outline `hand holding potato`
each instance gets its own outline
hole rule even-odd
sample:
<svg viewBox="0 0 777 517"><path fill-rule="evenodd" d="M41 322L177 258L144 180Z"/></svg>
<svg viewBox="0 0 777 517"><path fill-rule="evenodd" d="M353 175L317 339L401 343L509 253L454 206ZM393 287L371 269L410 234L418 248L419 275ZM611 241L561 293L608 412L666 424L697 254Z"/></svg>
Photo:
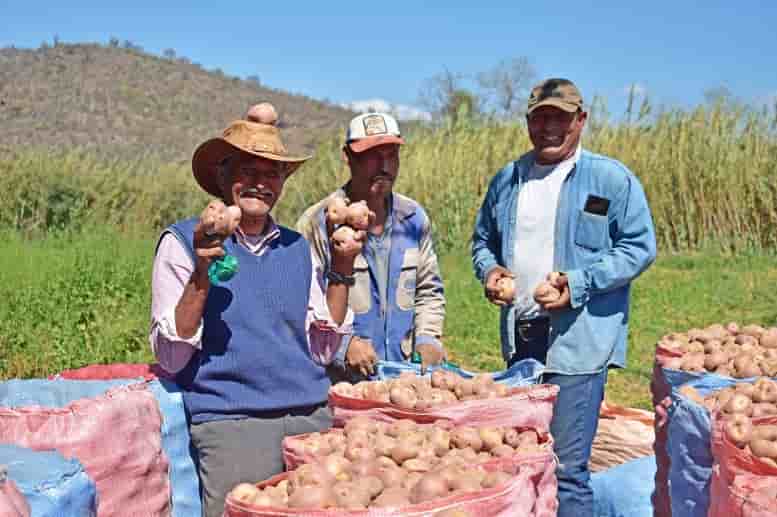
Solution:
<svg viewBox="0 0 777 517"><path fill-rule="evenodd" d="M212 261L224 256L223 243L235 230L239 225L241 217L240 207L234 206L226 206L221 200L212 200L203 211L194 233L194 246L199 265L206 270Z"/></svg>
<svg viewBox="0 0 777 517"><path fill-rule="evenodd" d="M484 290L486 298L492 303L496 305L503 306L511 303L515 296L514 278L514 274L502 266L495 266L489 273L486 279Z"/></svg>
<svg viewBox="0 0 777 517"><path fill-rule="evenodd" d="M372 344L367 340L354 336L351 340L346 355L346 366L351 369L359 372L366 377L374 373L374 366L378 359Z"/></svg>
<svg viewBox="0 0 777 517"><path fill-rule="evenodd" d="M568 283L568 278L564 273L558 272L552 272L547 276L547 281L541 284L538 288L542 287L539 298L535 289L535 299L546 311L550 311L569 308L571 300L571 295ZM559 293L557 297L555 293Z"/></svg>
<svg viewBox="0 0 777 517"><path fill-rule="evenodd" d="M333 232L330 238L332 255L333 255L333 262L344 261L348 261L352 264L356 256L360 254L363 248L366 237L366 233L362 230L357 231L347 226L342 226Z"/></svg>
<svg viewBox="0 0 777 517"><path fill-rule="evenodd" d="M421 375L425 374L429 366L438 365L442 363L445 359L445 353L443 347L430 343L416 345L416 350L421 357Z"/></svg>

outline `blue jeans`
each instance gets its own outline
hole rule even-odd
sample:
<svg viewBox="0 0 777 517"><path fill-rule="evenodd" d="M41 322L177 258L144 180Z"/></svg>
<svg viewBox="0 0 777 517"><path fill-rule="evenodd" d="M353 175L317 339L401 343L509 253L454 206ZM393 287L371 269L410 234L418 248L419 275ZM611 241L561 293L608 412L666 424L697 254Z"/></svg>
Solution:
<svg viewBox="0 0 777 517"><path fill-rule="evenodd" d="M559 465L557 469L559 509L557 517L580 517L593 515L593 494L590 484L590 474L588 467L593 440L597 429L599 412L607 379L607 368L601 372L587 375L567 375L551 373L542 375L542 383L558 385L560 389L554 408L551 431L555 444L555 452L559 459ZM530 357L545 363L549 343L547 330L543 330L543 322L539 321L534 324L523 322L516 323L516 354L507 364Z"/></svg>

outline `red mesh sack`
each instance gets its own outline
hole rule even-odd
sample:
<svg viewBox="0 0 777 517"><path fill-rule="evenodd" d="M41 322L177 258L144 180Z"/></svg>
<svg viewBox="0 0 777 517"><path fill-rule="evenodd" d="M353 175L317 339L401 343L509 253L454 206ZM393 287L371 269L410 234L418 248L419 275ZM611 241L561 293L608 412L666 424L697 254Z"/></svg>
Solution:
<svg viewBox="0 0 777 517"><path fill-rule="evenodd" d="M165 371L159 364L131 363L115 363L113 364L103 364L91 365L76 369L70 369L60 372L56 377L72 380L102 380L125 379L142 378L146 380L153 380L157 378L172 378L172 375Z"/></svg>
<svg viewBox="0 0 777 517"><path fill-rule="evenodd" d="M747 449L740 449L729 439L724 429L724 420L715 414L711 442L713 457L715 462L711 484L711 497L709 517L751 516L760 515L777 515L777 468L761 460ZM752 418L753 426L777 425L777 416ZM745 507L749 509L745 514Z"/></svg>
<svg viewBox="0 0 777 517"><path fill-rule="evenodd" d="M777 515L777 485L776 478L772 476L738 475L730 485L721 482L721 478L712 480L713 498L709 516L725 515L727 517L772 517Z"/></svg>
<svg viewBox="0 0 777 517"><path fill-rule="evenodd" d="M7 517L30 517L31 509L25 497L19 490L14 481L6 477L6 473L3 467L0 471L0 516Z"/></svg>
<svg viewBox="0 0 777 517"><path fill-rule="evenodd" d="M557 510L557 483L555 475L556 463L551 453L517 462L502 466L495 462L478 467L487 470L504 470L512 473L512 478L507 482L489 489L452 496L405 507L383 508L371 508L363 510L347 510L339 509L309 510L261 507L236 501L228 494L223 517L336 517L444 517L448 515L456 515L455 510L463 511L467 517L555 517ZM276 485L288 477L288 472L258 484L259 488Z"/></svg>
<svg viewBox="0 0 777 517"><path fill-rule="evenodd" d="M444 420L456 425L518 427L534 428L543 431L548 430L553 414L553 408L559 389L556 385L536 385L532 386L511 388L507 396L503 397L455 402L425 410L405 409L393 404L361 399L346 397L330 389L329 394L329 405L332 410L336 427L341 427L351 418L358 416L366 416L372 419L387 422L403 419L409 419L421 424Z"/></svg>
<svg viewBox="0 0 777 517"><path fill-rule="evenodd" d="M80 399L64 407L56 408L33 406L0 409L0 442L10 443L36 450L54 449L67 458L76 457L96 484L99 499L98 516L148 515L170 515L170 488L168 478L168 462L161 447L161 427L162 419L155 397L144 382L112 389L97 397Z"/></svg>

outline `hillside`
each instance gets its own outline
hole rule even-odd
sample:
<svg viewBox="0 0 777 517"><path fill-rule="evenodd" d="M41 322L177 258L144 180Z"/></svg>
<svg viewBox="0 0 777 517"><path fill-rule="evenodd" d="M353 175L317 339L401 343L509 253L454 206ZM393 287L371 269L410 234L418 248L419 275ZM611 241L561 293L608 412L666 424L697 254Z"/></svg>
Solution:
<svg viewBox="0 0 777 517"><path fill-rule="evenodd" d="M242 115L250 104L261 101L271 101L278 109L291 151L311 150L318 139L334 130L343 131L352 113L342 108L306 97L268 88L255 81L225 76L221 71L208 71L185 58L153 56L130 45L126 49L116 43L106 46L95 44L60 44L33 49L1 48L0 56L0 154L24 147L65 148L81 147L92 149L112 158L154 154L166 160L188 160L195 146L209 136L217 134L229 121Z"/></svg>

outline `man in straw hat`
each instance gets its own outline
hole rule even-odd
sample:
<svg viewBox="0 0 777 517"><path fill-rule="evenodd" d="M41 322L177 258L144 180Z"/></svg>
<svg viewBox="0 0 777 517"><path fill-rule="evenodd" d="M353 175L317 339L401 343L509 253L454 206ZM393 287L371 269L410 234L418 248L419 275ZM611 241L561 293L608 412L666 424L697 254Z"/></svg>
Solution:
<svg viewBox="0 0 777 517"><path fill-rule="evenodd" d="M428 216L418 202L392 191L399 172L399 148L404 142L395 119L386 113L368 113L357 116L350 122L343 150L350 172L348 183L308 209L297 223L297 229L310 241L314 253L325 267L330 264L330 245L325 223L327 208L333 200L348 200L352 203L364 202L371 212L364 252L356 258L349 303L354 313L354 335L341 349L330 371L335 379L355 372L364 376L372 374L377 360L405 361L417 352L420 357L422 370L443 360L445 355L441 340L445 310L445 299Z"/></svg>
<svg viewBox="0 0 777 517"><path fill-rule="evenodd" d="M544 81L532 89L528 103L527 124L533 150L508 165L493 178L476 220L472 243L472 258L476 276L484 284L486 299L501 306L500 328L503 357L508 364L531 357L546 364L543 382L560 386L551 427L560 464L557 472L559 484L559 517L593 515L593 499L589 481L588 463L609 367L624 367L626 356L630 283L656 259L656 243L651 214L641 183L624 165L612 159L582 150L580 140L587 117L579 90L570 80L555 78ZM516 287L514 297L505 301L497 282L504 278L513 279Z"/></svg>
<svg viewBox="0 0 777 517"><path fill-rule="evenodd" d="M351 330L353 317L347 307L348 284L327 282L305 239L300 234L276 224L270 214L289 176L310 157L290 156L282 142L273 107L265 104L250 109L245 119L232 122L221 137L208 140L196 149L191 163L197 184L219 200L211 202L201 216L172 224L161 234L153 267L150 343L160 365L176 376L189 417L192 442L197 451L205 516L221 516L226 493L238 483L263 479L282 471L281 442L285 436L322 430L331 426L331 416L326 404L330 383L324 368ZM355 256L361 251L363 231L348 243L331 245L331 270L344 276L352 275ZM226 253L236 258L239 268L233 278L222 278L215 283L208 274L213 261Z"/></svg>

